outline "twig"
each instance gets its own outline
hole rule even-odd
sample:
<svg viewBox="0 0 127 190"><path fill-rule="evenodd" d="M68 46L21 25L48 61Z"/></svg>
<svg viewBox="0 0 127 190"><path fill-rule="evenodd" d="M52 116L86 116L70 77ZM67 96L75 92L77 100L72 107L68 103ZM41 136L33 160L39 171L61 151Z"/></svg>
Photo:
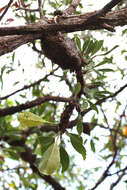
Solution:
<svg viewBox="0 0 127 190"><path fill-rule="evenodd" d="M112 160L106 169L103 173L101 177L97 182L94 187L89 190L94 190L105 180L108 176L109 169L111 168L115 161L115 159L117 155L117 150L116 150L112 159Z"/></svg>
<svg viewBox="0 0 127 190"><path fill-rule="evenodd" d="M6 8L0 17L0 22L8 10L11 5L13 1L14 0L10 0Z"/></svg>
<svg viewBox="0 0 127 190"><path fill-rule="evenodd" d="M101 14L105 15L107 12L108 12L119 3L123 0L111 0L109 3L104 6L101 12Z"/></svg>
<svg viewBox="0 0 127 190"><path fill-rule="evenodd" d="M95 14L90 17L89 18L87 22L87 23L92 20L96 18L101 16L105 16L109 11L119 3L123 0L112 0L107 4L100 10L95 12Z"/></svg>
<svg viewBox="0 0 127 190"><path fill-rule="evenodd" d="M126 167L114 173L110 173L109 176L118 175L118 174L126 171L127 169L127 165Z"/></svg>
<svg viewBox="0 0 127 190"><path fill-rule="evenodd" d="M38 9L31 9L20 7L19 6L16 10L16 11L21 10L23 10L29 12L38 12L40 10Z"/></svg>
<svg viewBox="0 0 127 190"><path fill-rule="evenodd" d="M127 84L126 84L123 86L117 91L111 95L108 96L99 100L95 103L95 105L99 105L106 101L107 99L115 97L127 87ZM80 114L84 115L90 111L91 110L93 109L89 108L87 109Z"/></svg>
<svg viewBox="0 0 127 190"><path fill-rule="evenodd" d="M122 174L118 176L117 180L113 183L111 184L110 189L111 190L113 190L116 185L120 182L124 175L126 175L125 171L124 170Z"/></svg>
<svg viewBox="0 0 127 190"><path fill-rule="evenodd" d="M106 123L109 129L110 129L110 125L109 124L108 119L102 107L100 108L102 112Z"/></svg>
<svg viewBox="0 0 127 190"><path fill-rule="evenodd" d="M71 4L70 4L68 8L63 11L63 14L68 15L70 15L75 11L81 0L73 0Z"/></svg>
<svg viewBox="0 0 127 190"><path fill-rule="evenodd" d="M42 7L42 0L38 0L38 8L40 16L40 20L41 19L43 18Z"/></svg>
<svg viewBox="0 0 127 190"><path fill-rule="evenodd" d="M96 105L100 105L101 104L110 98L112 98L116 96L121 92L127 87L127 84L126 84L117 91L113 94L106 97L97 101L95 104ZM71 128L76 125L78 121L78 116L76 119L71 121L68 125L69 128ZM91 107L81 112L82 117L83 116L87 113L93 109ZM112 128L111 130L113 130Z"/></svg>
<svg viewBox="0 0 127 190"><path fill-rule="evenodd" d="M47 77L53 74L58 68L58 67L52 71L44 77L41 79L40 79L37 81L29 85L26 85L20 89L15 91L14 92L7 95L3 97L0 97L0 101L6 99L11 96L19 92L30 88L34 86L39 84L46 79L47 79Z"/></svg>

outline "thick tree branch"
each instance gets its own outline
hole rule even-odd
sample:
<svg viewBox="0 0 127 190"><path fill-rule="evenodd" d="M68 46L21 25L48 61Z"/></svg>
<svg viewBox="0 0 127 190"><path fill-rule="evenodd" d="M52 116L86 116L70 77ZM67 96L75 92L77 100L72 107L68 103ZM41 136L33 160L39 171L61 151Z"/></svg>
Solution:
<svg viewBox="0 0 127 190"><path fill-rule="evenodd" d="M34 34L38 35L35 37L38 38L39 38L39 34L54 33L59 32L68 33L78 31L89 30L104 29L103 23L109 24L110 25L114 27L119 26L123 26L127 24L127 9L122 9L124 10L116 11L112 11L106 14L106 16L102 17L96 17L98 18L90 21L88 25L88 22L89 18L93 15L95 15L95 12L88 13L76 16L64 17L59 18L59 23L55 24L57 23L51 24L53 23L47 23L40 22L33 24L21 26L13 27L1 27L0 30L0 36L15 35Z"/></svg>
<svg viewBox="0 0 127 190"><path fill-rule="evenodd" d="M71 98L67 98L55 96L46 95L48 96L38 98L32 101L24 103L25 104L21 104L16 106L9 107L2 109L0 109L0 117L3 116L5 116L13 114L17 112L19 112L26 109L31 108L35 106L39 105L47 101L51 101L62 102L69 102L73 99Z"/></svg>
<svg viewBox="0 0 127 190"><path fill-rule="evenodd" d="M31 42L36 39L41 38L41 37L40 33L39 36L37 33L36 37L34 34L30 34L26 35L22 35L16 36L18 35L10 36L0 37L0 55L3 55L7 53L11 52L22 45L27 43L30 42Z"/></svg>
<svg viewBox="0 0 127 190"><path fill-rule="evenodd" d="M56 25L56 23L52 24L53 23L40 22L33 24L23 26L11 27L1 27L0 30L0 36L7 36L5 37L0 37L0 55L2 55L12 51L18 47L24 44L32 41L36 39L40 39L43 36L45 36L45 34L50 33L52 34L60 31L61 32L66 33L78 31L89 30L103 29L107 29L111 31L114 31L113 27L127 25L127 8L119 11L112 11L106 14L106 16L102 17L97 17L93 19L91 19L88 23L89 18L93 15L95 15L95 12L88 13L76 16L65 17L61 17L60 16L59 21ZM20 36L8 36L6 35L22 35Z"/></svg>

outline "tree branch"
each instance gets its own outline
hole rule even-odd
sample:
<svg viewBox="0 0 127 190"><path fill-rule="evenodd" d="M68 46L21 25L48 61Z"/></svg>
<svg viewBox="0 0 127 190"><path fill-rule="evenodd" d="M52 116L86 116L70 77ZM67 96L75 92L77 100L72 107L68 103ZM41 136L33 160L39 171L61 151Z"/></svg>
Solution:
<svg viewBox="0 0 127 190"><path fill-rule="evenodd" d="M107 14L106 16L102 17L97 17L97 20L91 20L88 25L88 22L89 18L93 15L95 15L95 12L92 12L75 16L62 17L59 19L59 23L55 24L57 23L51 24L53 23L42 23L40 22L33 24L21 26L11 27L1 27L0 30L0 36L15 35L34 34L35 35L50 33L52 34L58 32L69 33L77 31L89 30L104 29L103 23L106 23L114 27L118 26L122 26L127 24L127 8L119 11L112 11L108 13ZM38 38L39 36L35 37Z"/></svg>
<svg viewBox="0 0 127 190"><path fill-rule="evenodd" d="M124 170L122 174L118 176L117 180L113 183L111 184L110 189L111 190L113 190L116 185L120 182L124 175L126 175L125 171Z"/></svg>
<svg viewBox="0 0 127 190"><path fill-rule="evenodd" d="M0 55L2 55L12 51L18 47L24 44L32 41L36 39L40 39L43 36L45 36L45 34L50 33L52 34L58 32L68 33L77 31L90 30L103 29L107 29L111 31L113 31L113 27L119 26L123 26L127 24L127 8L119 11L112 11L106 14L106 16L102 17L98 17L95 19L93 19L88 22L89 18L93 15L95 15L95 12L88 13L76 16L64 17L61 16L58 23L52 23L40 22L23 26L11 27L1 27L0 30L0 36L6 36L5 38L1 37L0 40ZM7 37L7 35L23 35L21 36L15 36Z"/></svg>
<svg viewBox="0 0 127 190"><path fill-rule="evenodd" d="M9 115L13 114L17 112L19 112L23 110L25 110L29 108L31 108L35 106L39 105L47 101L51 101L62 102L69 102L73 99L71 97L69 98L65 98L63 97L53 96L48 95L44 97L40 97L32 101L24 103L25 104L21 104L16 106L9 107L2 109L0 109L0 117Z"/></svg>
<svg viewBox="0 0 127 190"><path fill-rule="evenodd" d="M70 15L75 11L81 0L73 0L72 2L67 9L66 9L62 12L66 15Z"/></svg>
<svg viewBox="0 0 127 190"><path fill-rule="evenodd" d="M126 88L127 88L127 84L126 84L123 86L117 91L111 95L108 96L99 100L94 104L96 105L100 105L108 99L111 98L115 97ZM92 109L90 108L87 109L80 114L84 115L90 111Z"/></svg>
<svg viewBox="0 0 127 190"><path fill-rule="evenodd" d="M14 0L10 0L6 7L6 8L0 17L0 22L4 16L7 12L13 1Z"/></svg>
<svg viewBox="0 0 127 190"><path fill-rule="evenodd" d="M41 79L40 79L37 81L29 85L26 85L23 87L7 95L2 97L0 97L0 101L6 99L11 96L17 93L30 88L41 83L43 81L48 78L48 76L52 75L58 68L58 66L56 69L52 71L44 77Z"/></svg>
<svg viewBox="0 0 127 190"><path fill-rule="evenodd" d="M0 55L3 55L7 53L11 52L22 45L23 45L29 42L32 42L33 40L41 38L41 35L39 34L40 35L36 34L38 35L31 34L27 34L29 35L18 35L10 36L0 37Z"/></svg>

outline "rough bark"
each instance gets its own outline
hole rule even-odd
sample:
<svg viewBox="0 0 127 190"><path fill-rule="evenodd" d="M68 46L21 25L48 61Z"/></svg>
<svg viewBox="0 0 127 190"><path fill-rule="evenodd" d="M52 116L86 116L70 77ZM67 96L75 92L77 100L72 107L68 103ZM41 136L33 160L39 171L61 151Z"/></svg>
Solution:
<svg viewBox="0 0 127 190"><path fill-rule="evenodd" d="M36 39L40 39L43 36L48 33L52 34L56 34L57 32L68 33L78 31L89 30L106 29L114 32L113 28L117 26L122 26L127 25L127 8L119 11L111 11L104 16L104 17L100 16L93 19L88 19L92 16L97 14L97 12L93 12L80 15L76 16L60 17L58 19L58 23L48 23L40 22L33 24L23 26L11 27L1 27L0 30L0 55L3 55L7 53L12 51L18 47L24 44L32 41ZM22 36L17 36L17 35L21 35ZM14 35L16 36L11 36Z"/></svg>

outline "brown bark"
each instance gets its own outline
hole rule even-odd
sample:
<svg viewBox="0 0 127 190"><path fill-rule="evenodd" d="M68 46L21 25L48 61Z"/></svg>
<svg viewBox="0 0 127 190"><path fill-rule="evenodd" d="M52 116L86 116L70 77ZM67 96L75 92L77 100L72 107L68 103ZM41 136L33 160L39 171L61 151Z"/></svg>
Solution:
<svg viewBox="0 0 127 190"><path fill-rule="evenodd" d="M31 42L36 39L41 37L41 35L36 35L36 36L32 34L27 34L29 35L18 35L20 36L16 35L10 36L5 36L0 38L0 55L3 55L7 53L11 52L22 45L27 43L30 42Z"/></svg>
<svg viewBox="0 0 127 190"><path fill-rule="evenodd" d="M20 46L27 43L40 38L44 35L48 33L52 34L57 32L68 33L78 31L89 30L106 29L112 31L113 31L113 27L119 26L123 26L127 24L127 8L119 11L112 11L106 14L106 16L102 17L102 16L94 18L95 19L88 19L92 16L97 14L97 12L93 12L80 15L77 16L59 17L57 25L56 23L49 23L39 22L34 24L22 26L12 27L1 27L0 30L0 41L0 55L3 55L14 50L15 49ZM16 36L11 36L11 35L15 35ZM21 35L22 36L17 36L17 35Z"/></svg>

